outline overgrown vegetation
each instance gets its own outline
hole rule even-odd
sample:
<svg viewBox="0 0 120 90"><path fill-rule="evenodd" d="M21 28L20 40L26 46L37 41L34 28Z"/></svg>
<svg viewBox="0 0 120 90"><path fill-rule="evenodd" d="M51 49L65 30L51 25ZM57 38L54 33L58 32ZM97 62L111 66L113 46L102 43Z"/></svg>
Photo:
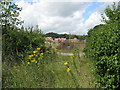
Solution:
<svg viewBox="0 0 120 90"><path fill-rule="evenodd" d="M87 45L84 51L85 51L87 56L90 58L91 58L96 61L96 66L98 77L97 86L100 87L111 89L119 88L120 82L120 64L120 32L118 24L120 22L119 15L119 11L117 6L116 8L115 2L111 8L110 7L106 8L105 13L109 20L106 20L103 16L103 20L105 23L104 25L100 25L96 26L88 32L88 40Z"/></svg>
<svg viewBox="0 0 120 90"><path fill-rule="evenodd" d="M33 53L29 54L26 58L26 62L23 62L19 65L17 64L11 67L8 62L3 62L3 88L77 88L91 88L95 87L95 81L94 83L95 78L93 72L94 74L94 66L92 62L84 57L79 58L79 57L74 55L70 56L64 56L55 54L56 51L54 47L52 49L43 53L42 56L36 56L37 55L38 55L40 51L38 47L37 50L34 50ZM35 61L41 58L38 62ZM36 55L32 57L30 56L33 55L35 54ZM70 67L66 67L66 65L68 66ZM65 63L68 62L67 64ZM41 53L39 54L41 55ZM36 58L38 59L35 59ZM28 61L29 60L31 61ZM28 63L29 62L31 63Z"/></svg>
<svg viewBox="0 0 120 90"><path fill-rule="evenodd" d="M8 61L10 63L14 61L18 62L23 59L25 55L24 55L26 51L32 50L38 47L43 48L44 48L44 40L45 40L41 31L41 30L38 29L38 27L34 28L30 27L29 28L25 28L23 27L19 28L16 26L20 24L23 23L19 20L17 18L19 14L19 12L21 9L16 6L18 5L13 4L10 2L2 2L2 14L1 18L2 32L2 36L3 42L2 46L3 50L2 48L3 52L2 50L3 56L3 62L6 61Z"/></svg>
<svg viewBox="0 0 120 90"><path fill-rule="evenodd" d="M86 80L87 76L84 78L81 77L85 75L84 74L78 75L82 72L78 72L78 71L83 64L79 62L80 57L70 56L65 56L57 55L56 53L58 50L54 47L49 48L49 47L44 44L45 41L44 36L41 31L37 28L39 27L33 28L32 27L26 28L23 27L19 28L18 25L23 23L17 18L21 9L17 7L18 6L10 2L3 2L1 3L2 7L2 14L1 18L2 22L1 21L2 29L2 35L3 43L2 45L3 49L2 54L3 58L2 79L2 84L3 88L51 88L55 87L59 88L63 88L84 87L94 87L94 83L93 85L90 79L82 85L82 83L80 79ZM87 71L83 71L90 76L88 77L93 77L92 74ZM69 68L67 68L64 64L65 62L69 62ZM89 68L89 64L85 67Z"/></svg>
<svg viewBox="0 0 120 90"><path fill-rule="evenodd" d="M120 65L119 58L120 58L119 54L120 48L119 49L120 44L119 39L120 33L118 27L119 18L118 17L118 7L113 6L113 8L107 8L105 12L106 14L109 18L109 20L106 20L103 16L103 22L104 20L106 24L96 26L88 32L88 40L87 45L85 49L86 54L90 59L83 57L85 56L80 56L79 52L80 53L84 53L82 51L85 45L84 43L80 44L80 45L74 42L66 42L61 43L60 47L63 46L65 50L62 51L63 53L66 49L66 51L74 54L70 56L60 55L62 54L57 54L57 52L61 52L55 47L51 46L52 47L45 45L45 36L50 36L54 38L59 38L57 37L64 38L72 38L76 37L80 40L84 40L87 36L72 35L64 34L60 34L60 35L53 33L49 33L45 35L40 31L36 25L36 28L31 27L27 28L22 27L20 28L17 26L23 23L17 18L21 9L16 5L10 2L3 2L1 3L2 7L2 15L0 16L2 28L2 37L3 41L2 46L3 66L2 70L3 72L3 76L2 82L3 88L94 88L95 86L96 77L94 61L95 61L98 76L97 87L110 89L119 88L119 73ZM72 47L73 48L69 48L68 46ZM57 47L61 50L62 48Z"/></svg>

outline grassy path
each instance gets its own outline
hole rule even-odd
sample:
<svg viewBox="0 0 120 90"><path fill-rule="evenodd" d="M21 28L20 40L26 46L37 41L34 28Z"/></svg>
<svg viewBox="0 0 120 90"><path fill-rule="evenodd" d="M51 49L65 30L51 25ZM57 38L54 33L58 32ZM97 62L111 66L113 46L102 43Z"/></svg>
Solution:
<svg viewBox="0 0 120 90"><path fill-rule="evenodd" d="M81 79L80 77L81 81L81 88L94 88L95 87L95 83L94 80L95 82L94 70L94 66L92 62L88 59L84 58L86 57L81 57L80 71L80 75Z"/></svg>
<svg viewBox="0 0 120 90"><path fill-rule="evenodd" d="M74 80L73 80L71 75L70 72L66 72L65 68L66 70L66 68L64 64L63 63L67 61L69 61L72 59L68 56L61 56L63 55L59 56L58 61L50 64L45 67L47 70L49 66L49 68L52 72L54 74L55 84L54 86L60 88L65 88L69 87L70 88L74 88L76 87L75 83L75 82L80 86L78 87L81 88L94 88L95 86L94 80L95 78L93 72L94 74L94 66L91 61L83 56L81 58L79 63L79 60L76 61L77 68L77 72L74 66L72 60L70 63L71 72L72 72L76 80L74 83Z"/></svg>

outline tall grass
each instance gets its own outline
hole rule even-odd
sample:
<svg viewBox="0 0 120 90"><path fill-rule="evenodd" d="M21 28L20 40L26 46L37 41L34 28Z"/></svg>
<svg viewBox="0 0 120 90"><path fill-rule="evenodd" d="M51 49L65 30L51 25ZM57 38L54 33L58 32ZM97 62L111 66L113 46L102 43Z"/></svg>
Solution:
<svg viewBox="0 0 120 90"><path fill-rule="evenodd" d="M66 56L58 55L55 53L50 53L50 51L48 55L47 53L46 56L42 59L41 60L45 63L39 64L27 64L27 62L22 62L20 65L16 64L12 65L14 66L9 65L9 63L3 63L3 88L75 88L77 87L84 88L82 87L87 88L94 87L95 84L91 82L92 79L90 78L93 78L93 74L89 72L94 72L91 70L93 69L88 67L93 67L89 60L84 57L81 57L81 63L78 59L78 57L74 58L72 57L74 56ZM67 69L65 65L64 64L65 62L69 62L69 65L70 71L67 72L66 69ZM76 68L74 64L74 62L76 64ZM84 81L85 80L87 81Z"/></svg>

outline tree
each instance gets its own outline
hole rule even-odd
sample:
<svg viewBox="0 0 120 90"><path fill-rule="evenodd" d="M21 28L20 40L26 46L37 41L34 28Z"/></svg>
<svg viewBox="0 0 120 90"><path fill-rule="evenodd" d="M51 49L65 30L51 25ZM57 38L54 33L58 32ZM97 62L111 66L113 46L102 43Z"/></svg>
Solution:
<svg viewBox="0 0 120 90"><path fill-rule="evenodd" d="M112 6L110 7L109 5L105 10L105 14L104 16L102 13L102 18L103 20L102 21L106 23L118 23L120 21L119 17L120 13L119 8L120 6L119 5L117 6L115 2L114 2ZM108 19L108 20L105 18L105 15L109 18Z"/></svg>
<svg viewBox="0 0 120 90"><path fill-rule="evenodd" d="M18 25L23 23L18 19L19 13L21 10L21 8L20 8L16 5L12 3L13 2L6 0L8 1L2 1L1 4L2 8L1 6L2 15L1 13L0 18L1 22L0 22L2 26L2 35L7 33L7 29L8 31L11 27L12 29L16 27Z"/></svg>
<svg viewBox="0 0 120 90"><path fill-rule="evenodd" d="M16 37L12 34L15 33L13 34L17 33L12 31L16 31L18 30L17 25L21 24L22 22L18 19L19 13L21 10L22 9L18 7L18 6L11 2L11 0L4 0L6 1L2 1L0 2L1 6L0 10L1 10L0 18L0 22L2 30L1 29L2 33L2 42L3 40L2 44L2 48L3 52L2 50L3 55L3 59L4 59L4 55L6 57L5 55L7 55L11 53L9 52L14 53L10 51L12 50L13 51L12 49L14 48L10 47L13 43L11 43L11 40L14 40L12 41L16 40Z"/></svg>

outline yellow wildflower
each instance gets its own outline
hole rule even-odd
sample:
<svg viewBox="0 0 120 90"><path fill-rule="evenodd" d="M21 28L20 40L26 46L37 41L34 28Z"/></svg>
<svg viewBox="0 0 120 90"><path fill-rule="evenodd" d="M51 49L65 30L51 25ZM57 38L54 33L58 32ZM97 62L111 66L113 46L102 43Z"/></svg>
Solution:
<svg viewBox="0 0 120 90"><path fill-rule="evenodd" d="M65 62L64 65L68 65L68 62Z"/></svg>
<svg viewBox="0 0 120 90"><path fill-rule="evenodd" d="M39 51L33 51L33 53L37 53Z"/></svg>
<svg viewBox="0 0 120 90"><path fill-rule="evenodd" d="M41 57L43 54L44 53L40 53Z"/></svg>
<svg viewBox="0 0 120 90"><path fill-rule="evenodd" d="M29 55L28 57L30 60L33 56L34 55Z"/></svg>
<svg viewBox="0 0 120 90"><path fill-rule="evenodd" d="M42 48L37 48L37 50L40 50Z"/></svg>
<svg viewBox="0 0 120 90"><path fill-rule="evenodd" d="M31 60L31 62L36 62L35 58L34 60Z"/></svg>
<svg viewBox="0 0 120 90"><path fill-rule="evenodd" d="M30 62L27 62L27 64L30 64Z"/></svg>
<svg viewBox="0 0 120 90"><path fill-rule="evenodd" d="M66 71L69 72L72 70L69 68L67 68Z"/></svg>

